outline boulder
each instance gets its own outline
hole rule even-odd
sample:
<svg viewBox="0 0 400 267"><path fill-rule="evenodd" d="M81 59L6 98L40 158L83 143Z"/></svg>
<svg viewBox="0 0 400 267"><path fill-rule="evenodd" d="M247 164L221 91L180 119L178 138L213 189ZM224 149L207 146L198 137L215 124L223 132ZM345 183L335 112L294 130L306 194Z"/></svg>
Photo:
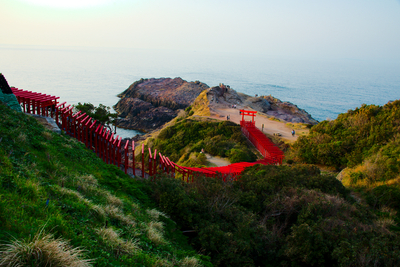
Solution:
<svg viewBox="0 0 400 267"><path fill-rule="evenodd" d="M118 119L117 122L117 126L119 127L138 130L145 132L148 132L158 128L170 121L177 116L177 112L168 108L164 107L154 107L154 108L141 112L136 116L126 118Z"/></svg>
<svg viewBox="0 0 400 267"><path fill-rule="evenodd" d="M142 79L133 83L128 89L118 95L121 99L114 107L120 118L117 123L118 128L119 127L145 131L151 131L156 129L177 116L178 109L184 109L193 103L193 102L202 91L208 88L207 85L198 81L192 82L187 82L180 78L160 78L158 79L153 78L149 79Z"/></svg>
<svg viewBox="0 0 400 267"><path fill-rule="evenodd" d="M142 79L134 83L126 90L118 96L123 99L127 97L132 98L137 98L150 103L156 107L162 106L167 107L173 110L184 109L192 103L202 91L208 88L207 85L198 81L194 82L188 82L180 78L160 78L158 79L152 78L150 79Z"/></svg>

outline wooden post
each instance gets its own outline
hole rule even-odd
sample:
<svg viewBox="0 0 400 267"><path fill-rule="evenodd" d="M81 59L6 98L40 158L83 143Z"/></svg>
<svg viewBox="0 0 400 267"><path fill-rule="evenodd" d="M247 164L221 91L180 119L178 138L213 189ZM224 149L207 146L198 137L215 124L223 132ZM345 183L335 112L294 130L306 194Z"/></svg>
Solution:
<svg viewBox="0 0 400 267"><path fill-rule="evenodd" d="M133 168L133 173L135 177L136 175L135 160L135 143L133 140L132 144L133 160L133 164L132 162L133 166L132 166Z"/></svg>
<svg viewBox="0 0 400 267"><path fill-rule="evenodd" d="M90 132L90 136L89 139L90 137L89 141L90 145L89 146L91 150L93 146L94 148L93 141L93 136L95 133L93 131L96 121L96 119L91 125L89 128Z"/></svg>
<svg viewBox="0 0 400 267"><path fill-rule="evenodd" d="M94 140L94 146L95 152L98 156L99 150L99 146L100 146L99 142L99 138L101 133L101 124L99 124L96 129L94 133L95 133Z"/></svg>
<svg viewBox="0 0 400 267"><path fill-rule="evenodd" d="M121 152L121 147L122 137L119 137L119 139L117 145L117 163L119 168L120 168L122 163Z"/></svg>
<svg viewBox="0 0 400 267"><path fill-rule="evenodd" d="M151 178L152 174L152 158L151 149L149 146L148 150L149 148L149 175Z"/></svg>
<svg viewBox="0 0 400 267"><path fill-rule="evenodd" d="M103 161L106 162L107 162L107 158L108 146L108 142L109 132L105 129L103 136L102 142L103 144Z"/></svg>
<svg viewBox="0 0 400 267"><path fill-rule="evenodd" d="M145 177L144 166L145 168L144 163L144 142L142 145L142 177L143 179Z"/></svg>
<svg viewBox="0 0 400 267"><path fill-rule="evenodd" d="M157 173L157 168L156 170L157 166L157 149L155 149L154 156L154 160L153 165L154 165L153 169L154 167L153 171L153 175L156 175Z"/></svg>
<svg viewBox="0 0 400 267"><path fill-rule="evenodd" d="M129 146L129 141L128 139L124 147L125 165L124 163L125 171L125 173L127 173L129 161L128 157L128 153L127 153Z"/></svg>

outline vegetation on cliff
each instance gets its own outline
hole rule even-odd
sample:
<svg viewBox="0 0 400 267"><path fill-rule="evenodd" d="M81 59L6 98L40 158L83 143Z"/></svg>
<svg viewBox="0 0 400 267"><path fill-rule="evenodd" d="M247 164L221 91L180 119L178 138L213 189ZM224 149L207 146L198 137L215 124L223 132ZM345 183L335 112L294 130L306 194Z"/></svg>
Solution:
<svg viewBox="0 0 400 267"><path fill-rule="evenodd" d="M220 179L200 178L189 184L167 177L161 177L154 182L148 182L150 191L162 211L169 215L183 229L192 234L190 242L197 249L210 255L214 266L398 266L400 262L398 251L400 247L400 239L398 235L390 232L385 221L391 218L379 218L370 212L368 208L354 201L342 184L333 176L321 174L318 168L309 165L283 166L258 166L247 168L238 182L224 182Z"/></svg>
<svg viewBox="0 0 400 267"><path fill-rule="evenodd" d="M54 266L159 266L195 266L201 264L208 265L207 258L196 254L188 245L178 226L164 214L155 209L155 204L147 194L148 190L140 180L133 179L114 166L106 164L82 144L74 139L45 130L34 118L14 111L0 103L0 204L0 241L3 245L0 249L0 266L15 266L19 264L23 266L44 266L50 263ZM66 263L68 254L76 264ZM41 259L50 260L41 265ZM60 257L66 260L59 262ZM92 259L88 263L85 259Z"/></svg>
<svg viewBox="0 0 400 267"><path fill-rule="evenodd" d="M366 105L339 115L337 119L332 121L324 121L312 128L309 135L305 137L300 137L294 147L295 156L300 160L307 163L321 164L334 167L339 170L345 168L340 177L344 184L365 194L368 203L377 208L390 207L400 210L400 132L400 101L398 100L382 106Z"/></svg>
<svg viewBox="0 0 400 267"><path fill-rule="evenodd" d="M205 165L205 157L200 154L203 148L205 152L214 156L227 157L231 163L242 162L253 162L258 158L249 147L246 138L242 135L240 126L230 121L207 121L191 117L185 117L178 121L174 124L163 129L159 134L156 139L149 139L147 145L152 147L152 149L156 149L169 157L173 161L181 165L191 167L200 167ZM188 115L193 114L190 106L186 111Z"/></svg>
<svg viewBox="0 0 400 267"><path fill-rule="evenodd" d="M216 266L400 266L400 238L396 226L400 195L399 180L399 100L383 107L365 106L341 115L335 121L322 123L312 128L309 137L300 137L293 150L298 160L332 166L338 169L349 166L343 173L343 183L353 188L362 189L369 204L378 209L372 210L361 201L357 201L335 176L321 173L314 165L272 166L257 165L246 169L240 180L232 182L200 177L190 184L162 175L153 180L145 181L130 178L115 166L105 164L81 143L64 135L47 131L32 118L0 104L0 241L0 266L7 265L9 260L19 260L21 265L39 265L41 259L49 259L53 266L162 266L186 266L211 265L210 260ZM232 162L251 161L255 159L240 131L240 126L228 121L215 122L191 117L195 111L189 106L184 117L177 119L176 123L162 130L157 137L147 141L152 149L156 148L175 162L188 166L203 166L204 158L201 149L213 155L229 157ZM189 244L181 232L190 233ZM61 257L74 263L58 262ZM194 249L208 256L198 255Z"/></svg>

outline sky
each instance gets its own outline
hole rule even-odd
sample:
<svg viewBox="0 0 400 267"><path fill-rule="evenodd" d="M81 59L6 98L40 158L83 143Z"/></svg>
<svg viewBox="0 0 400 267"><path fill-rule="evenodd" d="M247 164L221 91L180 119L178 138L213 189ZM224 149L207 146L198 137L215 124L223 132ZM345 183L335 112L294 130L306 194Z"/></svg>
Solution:
<svg viewBox="0 0 400 267"><path fill-rule="evenodd" d="M0 45L29 45L107 47L142 49L158 49L248 54L310 58L377 59L400 61L400 0L195 0L25 0L0 0Z"/></svg>

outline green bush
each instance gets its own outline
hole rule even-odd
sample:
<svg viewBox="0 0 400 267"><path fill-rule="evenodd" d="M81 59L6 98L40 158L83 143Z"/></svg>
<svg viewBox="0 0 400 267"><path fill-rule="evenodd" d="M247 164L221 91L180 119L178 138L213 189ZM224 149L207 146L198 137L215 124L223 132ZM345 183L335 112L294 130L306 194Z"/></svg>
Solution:
<svg viewBox="0 0 400 267"><path fill-rule="evenodd" d="M367 256L371 264L382 266L396 266L400 260L400 256L395 253L400 244L400 236L375 223L376 217L365 207L347 199L351 200L349 193L335 177L323 174L314 166L304 165L282 166L258 166L246 168L238 182L224 182L223 179L199 177L192 183L187 184L167 177L161 177L155 182L148 182L153 196L160 208L179 224L182 230L194 231L196 235L191 235L190 241L196 248L211 256L214 266L356 266L361 264L363 257ZM372 244L370 240L376 240L382 248ZM347 245L351 246L350 250L346 251ZM373 247L372 254L367 253ZM388 255L386 259L383 255Z"/></svg>

